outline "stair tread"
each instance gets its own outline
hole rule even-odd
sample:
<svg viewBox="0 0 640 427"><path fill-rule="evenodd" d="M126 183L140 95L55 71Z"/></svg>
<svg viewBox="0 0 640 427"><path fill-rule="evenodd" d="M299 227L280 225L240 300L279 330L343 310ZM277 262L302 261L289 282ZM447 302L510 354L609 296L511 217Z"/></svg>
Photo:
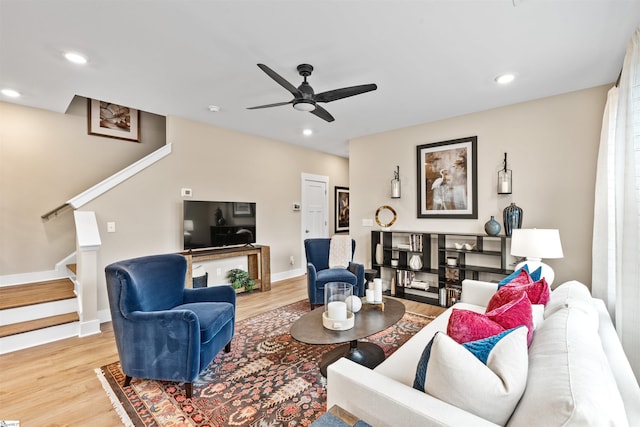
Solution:
<svg viewBox="0 0 640 427"><path fill-rule="evenodd" d="M10 286L0 287L0 309L7 309L67 299L75 298L74 285L72 281L68 278L63 278L46 281Z"/></svg>
<svg viewBox="0 0 640 427"><path fill-rule="evenodd" d="M74 312L29 321L18 323L2 326L0 326L0 338L17 334L60 325L77 321L79 321L78 313Z"/></svg>

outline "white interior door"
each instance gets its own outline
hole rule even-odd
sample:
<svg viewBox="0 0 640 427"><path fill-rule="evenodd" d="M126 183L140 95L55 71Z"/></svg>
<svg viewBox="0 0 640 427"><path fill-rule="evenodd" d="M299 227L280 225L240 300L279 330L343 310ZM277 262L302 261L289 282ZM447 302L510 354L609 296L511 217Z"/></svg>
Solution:
<svg viewBox="0 0 640 427"><path fill-rule="evenodd" d="M324 237L329 237L329 211L328 194L329 178L325 176L306 174L302 173L302 195L301 199L302 221L302 239Z"/></svg>

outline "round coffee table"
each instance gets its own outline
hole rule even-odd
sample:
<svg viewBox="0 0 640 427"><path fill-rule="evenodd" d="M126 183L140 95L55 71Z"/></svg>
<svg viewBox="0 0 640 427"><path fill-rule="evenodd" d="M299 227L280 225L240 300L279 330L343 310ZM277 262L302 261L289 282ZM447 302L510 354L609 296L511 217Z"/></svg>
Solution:
<svg viewBox="0 0 640 427"><path fill-rule="evenodd" d="M317 308L301 317L293 324L290 333L293 338L301 342L309 344L325 344L350 343L335 348L324 355L320 364L321 374L326 377L328 366L341 357L345 357L355 362L372 369L382 362L385 358L384 352L381 347L373 343L357 341L388 328L402 318L405 312L405 306L401 302L388 298L383 298L384 306L384 312L376 307L363 304L363 308L356 314L354 327L348 330L338 331L323 328L322 317L324 306Z"/></svg>

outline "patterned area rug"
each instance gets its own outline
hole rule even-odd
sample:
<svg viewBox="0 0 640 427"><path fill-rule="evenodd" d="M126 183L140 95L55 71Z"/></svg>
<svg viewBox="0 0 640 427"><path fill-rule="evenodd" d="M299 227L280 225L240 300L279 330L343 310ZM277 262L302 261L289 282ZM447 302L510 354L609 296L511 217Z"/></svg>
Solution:
<svg viewBox="0 0 640 427"><path fill-rule="evenodd" d="M193 398L186 400L182 383L133 379L130 387L123 388L124 377L118 361L95 370L126 426L261 426L308 426L326 410L326 380L320 373L318 365L323 355L337 345L311 345L300 343L289 335L290 326L301 316L310 310L307 301L300 301L237 323L231 353L221 352L204 372L193 383ZM393 326L366 339L381 346L387 357L434 318L405 312L404 317Z"/></svg>

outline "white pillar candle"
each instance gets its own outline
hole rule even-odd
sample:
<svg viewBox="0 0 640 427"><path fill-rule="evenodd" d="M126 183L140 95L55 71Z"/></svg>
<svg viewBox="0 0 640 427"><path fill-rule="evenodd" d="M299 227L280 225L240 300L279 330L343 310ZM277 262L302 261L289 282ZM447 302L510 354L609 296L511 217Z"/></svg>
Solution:
<svg viewBox="0 0 640 427"><path fill-rule="evenodd" d="M328 303L327 309L328 307L328 315L329 319L334 320L347 320L347 306L345 302L341 301L335 301Z"/></svg>
<svg viewBox="0 0 640 427"><path fill-rule="evenodd" d="M381 302L382 300L382 280L381 278L378 278L374 279L374 294L375 302Z"/></svg>
<svg viewBox="0 0 640 427"><path fill-rule="evenodd" d="M375 293L374 289L367 289L366 292L366 301L369 303L373 303L375 300Z"/></svg>
<svg viewBox="0 0 640 427"><path fill-rule="evenodd" d="M507 193L508 191L508 180L507 182L506 180L501 182L501 192L503 193Z"/></svg>

